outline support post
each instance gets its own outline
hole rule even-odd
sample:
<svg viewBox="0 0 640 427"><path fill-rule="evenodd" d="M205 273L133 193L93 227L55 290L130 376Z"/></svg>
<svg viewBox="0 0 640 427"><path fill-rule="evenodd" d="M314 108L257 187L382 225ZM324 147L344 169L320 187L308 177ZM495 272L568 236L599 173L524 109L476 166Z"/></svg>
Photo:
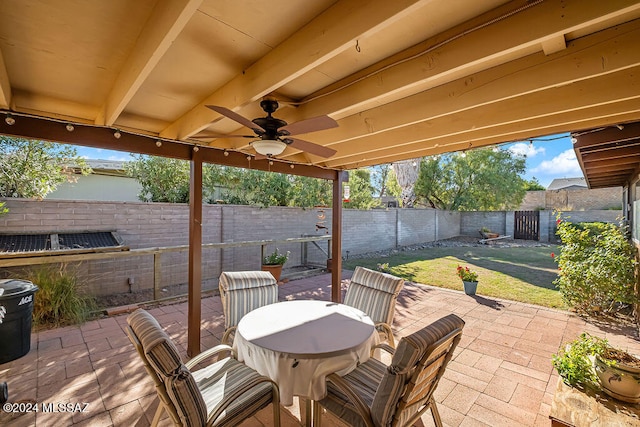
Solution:
<svg viewBox="0 0 640 427"><path fill-rule="evenodd" d="M199 151L193 150L192 155L190 174L190 186L189 203L190 207L189 224L189 246L188 267L189 271L188 284L188 333L187 352L188 356L193 357L200 353L201 296L202 268L202 158Z"/></svg>
<svg viewBox="0 0 640 427"><path fill-rule="evenodd" d="M340 303L342 298L341 291L341 278L342 262L341 255L342 251L341 246L342 238L342 190L343 182L348 180L348 172L338 172L336 178L333 182L332 217L332 245L331 256L332 262L331 275L332 279L331 296L331 301Z"/></svg>

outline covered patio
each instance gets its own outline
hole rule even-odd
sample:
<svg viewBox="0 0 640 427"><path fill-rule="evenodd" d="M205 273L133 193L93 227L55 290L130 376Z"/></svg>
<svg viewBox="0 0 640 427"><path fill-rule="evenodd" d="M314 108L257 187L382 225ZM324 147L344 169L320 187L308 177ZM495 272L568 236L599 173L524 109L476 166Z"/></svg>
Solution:
<svg viewBox="0 0 640 427"><path fill-rule="evenodd" d="M311 0L302 7L293 1L183 0L56 2L13 0L0 2L0 134L182 159L191 162L189 234L189 299L185 303L157 307L151 311L190 357L220 341L223 318L219 298L201 298L202 240L202 164L211 163L327 179L333 182L332 275L289 283L280 298L313 298L341 301L341 198L347 170L587 129L617 129L640 119L638 73L640 65L640 1L478 0ZM394 326L397 336L409 334L444 314L457 313L467 322L461 343L436 393L445 425L547 425L551 399L557 383L549 356L584 329L638 352L632 331L601 329L563 312L409 284L400 295ZM30 414L15 418L14 425L61 423L62 417L76 425L147 425L155 408L155 393L123 331L125 315L92 321L84 325L36 333L30 354L0 368L0 375L9 382L12 400L33 399L34 388L38 402L89 402L89 412L78 414ZM285 150L268 158L257 154L254 142L275 137L250 130L251 120L266 115L259 103L266 98L281 103L274 116L290 123L318 123L315 117L328 117L339 125L315 132L302 125L301 142L276 134L276 145ZM269 425L267 415L251 420L249 425ZM297 424L295 411L286 423Z"/></svg>
<svg viewBox="0 0 640 427"><path fill-rule="evenodd" d="M632 330L612 329L606 325L593 325L567 312L519 303L466 295L461 291L453 291L407 282L398 299L393 329L399 339L452 312L462 317L466 323L462 340L437 389L435 397L445 426L548 426L550 408L558 377L551 365L551 355L557 352L561 343L575 339L583 330L608 339L613 343L634 352L640 352L640 342L632 338ZM0 423L15 426L49 425L100 426L148 426L153 417L158 401L153 384L125 333L126 314L120 314L74 326L43 331L32 334L32 350L25 357L0 366L0 380L8 382L12 402L48 402L89 403L86 413L0 414ZM184 357L186 353L187 304L183 302L149 308L151 312L179 345ZM330 275L325 275L292 281L280 287L280 299L331 299ZM201 337L205 348L219 344L224 329L222 307L219 296L202 299L203 325ZM293 406L282 408L283 426L302 425L299 407L295 402ZM259 427L271 425L270 406L241 425ZM344 425L325 414L323 421L324 426ZM424 427L434 425L428 411L422 418ZM166 417L160 425L171 425Z"/></svg>

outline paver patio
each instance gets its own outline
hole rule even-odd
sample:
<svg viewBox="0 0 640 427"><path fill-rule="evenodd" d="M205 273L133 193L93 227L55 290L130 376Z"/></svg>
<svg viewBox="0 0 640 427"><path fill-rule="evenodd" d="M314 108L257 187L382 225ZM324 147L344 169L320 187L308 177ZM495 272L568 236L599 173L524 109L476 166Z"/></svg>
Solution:
<svg viewBox="0 0 640 427"><path fill-rule="evenodd" d="M408 283L399 296L393 328L398 338L411 333L449 313L456 313L466 321L462 340L435 394L445 426L548 426L550 406L558 378L551 364L551 355L565 342L572 340L583 331L607 338L612 343L640 354L640 344L633 329L613 328L589 324L571 313L509 301L467 296L462 292ZM43 403L88 403L87 412L9 414L0 412L0 425L23 426L149 426L158 403L152 382L125 333L126 313L88 322L81 326L67 327L32 333L32 349L26 356L0 366L0 380L9 383L9 402L37 402L41 409ZM183 302L158 306L149 310L167 330L186 357L187 304ZM330 276L326 274L289 282L280 287L280 299L330 299ZM202 299L202 347L207 348L219 343L223 333L223 317L220 297L213 296ZM282 408L283 426L300 426L300 415L295 402L293 407ZM245 422L243 426L270 426L270 407ZM324 416L323 426L340 425L340 421ZM432 426L431 414L427 412L422 418L424 426ZM166 417L160 425L170 425Z"/></svg>

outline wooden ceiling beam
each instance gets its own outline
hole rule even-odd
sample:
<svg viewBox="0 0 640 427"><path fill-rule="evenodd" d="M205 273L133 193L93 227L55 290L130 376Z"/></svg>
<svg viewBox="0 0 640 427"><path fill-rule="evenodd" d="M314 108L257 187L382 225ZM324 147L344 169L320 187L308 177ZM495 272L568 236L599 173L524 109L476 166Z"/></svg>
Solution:
<svg viewBox="0 0 640 427"><path fill-rule="evenodd" d="M358 114L339 120L340 127L313 134L313 142L339 149L342 144L351 145L351 140L363 136L369 136L404 126L432 120L448 115L459 113L540 91L581 81L590 78L640 65L640 51L637 46L640 35L640 20L576 40L566 50L555 55L551 58L539 53L512 62L477 74L469 78L464 78Z"/></svg>
<svg viewBox="0 0 640 427"><path fill-rule="evenodd" d="M12 93L11 86L9 78L3 56L1 49L0 51L0 108L9 109L11 108L12 98Z"/></svg>
<svg viewBox="0 0 640 427"><path fill-rule="evenodd" d="M590 169L606 168L622 166L632 164L640 164L640 149L635 154L621 157L623 158L613 158L605 159L594 162L587 162L584 166Z"/></svg>
<svg viewBox="0 0 640 427"><path fill-rule="evenodd" d="M562 37L566 34L601 22L623 13L629 13L640 8L640 3L632 0L609 2L586 2L578 0L544 2L451 41L424 55L419 54L436 46L449 36L453 38L469 28L467 23L394 56L359 73L363 76L374 73L353 83L351 77L330 86L318 93L310 95L308 100L349 83L348 87L299 107L299 112L303 118L324 114L339 118L433 87L461 78L533 53L542 49L542 45L550 39ZM496 12L491 11L484 18L474 20L473 24L477 25L495 17ZM516 5L509 4L500 10L515 9ZM376 72L385 66L384 71Z"/></svg>
<svg viewBox="0 0 640 427"><path fill-rule="evenodd" d="M172 139L183 139L200 131L219 115L204 106L208 104L219 105L232 109L242 106L274 91L282 86L355 45L355 41L359 38L380 30L410 14L428 2L428 0L396 0L391 2L387 0L347 0L336 3L271 51L197 105L161 132L161 136Z"/></svg>
<svg viewBox="0 0 640 427"><path fill-rule="evenodd" d="M338 146L338 153L324 164L336 168L342 163L351 162L353 156L368 157L368 153L395 147L410 150L412 144L424 144L424 140L447 136L452 136L482 129L528 121L541 117L551 117L564 112L573 114L576 119L584 119L587 114L584 110L600 106L604 108L616 103L611 100L640 100L640 81L636 78L640 68L627 70L593 79L535 93L437 119L379 133L366 137L351 140ZM565 128L566 133L573 128Z"/></svg>
<svg viewBox="0 0 640 427"><path fill-rule="evenodd" d="M626 147L622 144L619 149L602 151L590 153L586 153L579 151L585 165L592 162L600 162L605 160L614 159L620 159L625 157L634 156L640 154L640 148L636 146Z"/></svg>
<svg viewBox="0 0 640 427"><path fill-rule="evenodd" d="M619 113L612 108L610 115L605 112L600 116L588 115L582 119L578 118L572 113L549 117L545 117L513 124L475 131L471 130L464 134L431 139L421 144L416 144L402 151L391 149L368 153L360 157L354 156L351 162L341 162L340 169L352 169L361 167L394 162L407 159L434 155L463 150L471 147L476 148L511 142L519 141L566 132L566 128L584 128L588 126L598 127L613 120L623 120L636 119L640 113L640 107L635 99L624 103L629 109L623 113ZM595 106L595 110L603 109Z"/></svg>
<svg viewBox="0 0 640 427"><path fill-rule="evenodd" d="M580 149L592 146L601 146L606 143L624 141L640 138L640 122L634 123L620 123L622 129L613 126L599 131L582 133L580 131L576 131L573 136L576 140L575 147Z"/></svg>
<svg viewBox="0 0 640 427"><path fill-rule="evenodd" d="M99 113L95 120L95 124L109 126L113 125L127 105L167 51L201 4L203 0L160 0L156 5L139 38L124 67L120 72Z"/></svg>

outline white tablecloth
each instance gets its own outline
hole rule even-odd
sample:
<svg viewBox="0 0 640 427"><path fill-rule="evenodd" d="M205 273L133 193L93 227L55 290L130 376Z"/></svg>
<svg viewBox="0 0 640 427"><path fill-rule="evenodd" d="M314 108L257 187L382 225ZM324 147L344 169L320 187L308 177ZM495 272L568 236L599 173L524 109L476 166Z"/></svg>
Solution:
<svg viewBox="0 0 640 427"><path fill-rule="evenodd" d="M377 343L378 337L371 319L361 311L345 305L324 301L298 300L268 305L255 310L244 316L239 323L233 345L238 355L238 359L262 374L268 376L277 383L280 389L281 404L290 406L294 395L306 397L315 400L323 398L326 394L325 380L327 375L334 373L344 375L369 358L371 347Z"/></svg>

